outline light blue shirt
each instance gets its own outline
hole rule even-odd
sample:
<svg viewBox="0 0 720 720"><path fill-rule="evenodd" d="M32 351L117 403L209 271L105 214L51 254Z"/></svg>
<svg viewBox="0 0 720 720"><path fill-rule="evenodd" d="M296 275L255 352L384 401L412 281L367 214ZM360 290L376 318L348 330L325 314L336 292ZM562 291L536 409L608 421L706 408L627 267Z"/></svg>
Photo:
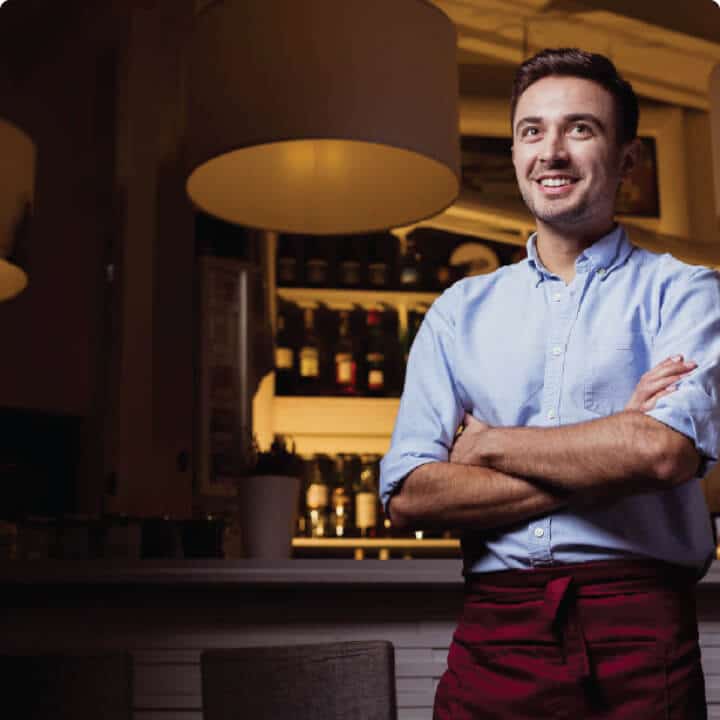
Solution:
<svg viewBox="0 0 720 720"><path fill-rule="evenodd" d="M700 479L717 460L720 432L720 279L715 271L685 264L667 254L659 255L633 246L620 225L576 258L576 276L569 285L543 267L536 251L534 235L528 240L528 259L486 275L461 279L432 304L411 349L404 387L390 449L381 462L381 498L385 504L414 467L433 461L447 462L454 436L466 410L493 426L553 427L597 419L623 410L642 374L671 355L679 354L698 363L698 368L678 385L678 390L660 399L647 414L692 439L704 459L701 475L670 490L634 495L603 506L559 511L499 529L465 533L462 543L466 573L605 559L647 556L704 570L714 553L713 533Z"/></svg>

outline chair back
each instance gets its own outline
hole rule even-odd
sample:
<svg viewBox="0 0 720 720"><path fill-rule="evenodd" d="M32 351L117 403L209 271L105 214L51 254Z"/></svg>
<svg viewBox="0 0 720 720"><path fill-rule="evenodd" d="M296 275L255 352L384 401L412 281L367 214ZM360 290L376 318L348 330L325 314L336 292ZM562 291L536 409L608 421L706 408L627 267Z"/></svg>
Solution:
<svg viewBox="0 0 720 720"><path fill-rule="evenodd" d="M386 641L363 642L344 642L276 647L254 647L205 651L201 657L203 703L205 720L238 720L245 718L278 720L397 720L393 645Z"/></svg>

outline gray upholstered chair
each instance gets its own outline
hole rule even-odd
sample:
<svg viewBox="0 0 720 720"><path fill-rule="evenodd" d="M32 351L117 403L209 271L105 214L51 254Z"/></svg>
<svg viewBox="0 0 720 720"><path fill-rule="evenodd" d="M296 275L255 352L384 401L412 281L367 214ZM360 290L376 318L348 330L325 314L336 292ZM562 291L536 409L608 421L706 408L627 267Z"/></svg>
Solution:
<svg viewBox="0 0 720 720"><path fill-rule="evenodd" d="M393 645L385 641L369 641L274 647L258 647L205 651L201 657L204 720L238 720L245 718L260 720L395 720L397 716Z"/></svg>
<svg viewBox="0 0 720 720"><path fill-rule="evenodd" d="M85 654L12 655L0 654L0 694L3 716L15 720L130 720L132 716L132 660L129 654L122 653L112 654L89 653Z"/></svg>

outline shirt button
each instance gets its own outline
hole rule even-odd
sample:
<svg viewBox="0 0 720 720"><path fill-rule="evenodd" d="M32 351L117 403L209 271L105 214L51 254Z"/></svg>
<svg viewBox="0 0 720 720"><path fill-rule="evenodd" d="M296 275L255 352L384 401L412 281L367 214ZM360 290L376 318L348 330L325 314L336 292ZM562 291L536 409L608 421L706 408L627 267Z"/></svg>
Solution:
<svg viewBox="0 0 720 720"><path fill-rule="evenodd" d="M552 299L555 302L560 302L562 298L562 294L558 292L558 293L553 294Z"/></svg>
<svg viewBox="0 0 720 720"><path fill-rule="evenodd" d="M559 356L562 354L563 350L561 346L554 346L551 351L553 356Z"/></svg>
<svg viewBox="0 0 720 720"><path fill-rule="evenodd" d="M544 536L544 532L543 528L537 526L534 530L534 534L536 538L541 538Z"/></svg>
<svg viewBox="0 0 720 720"><path fill-rule="evenodd" d="M548 411L547 415L548 419L553 420L556 418L556 413L554 409L552 409Z"/></svg>
<svg viewBox="0 0 720 720"><path fill-rule="evenodd" d="M606 270L603 268L599 268L596 270L596 274L600 277L604 277L606 273Z"/></svg>

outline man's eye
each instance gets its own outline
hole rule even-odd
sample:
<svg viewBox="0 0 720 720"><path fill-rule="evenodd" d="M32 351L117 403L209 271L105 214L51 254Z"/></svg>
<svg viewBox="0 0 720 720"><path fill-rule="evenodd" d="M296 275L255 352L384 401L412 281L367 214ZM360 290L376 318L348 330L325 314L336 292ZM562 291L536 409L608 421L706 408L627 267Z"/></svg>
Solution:
<svg viewBox="0 0 720 720"><path fill-rule="evenodd" d="M592 134L592 129L588 124L584 123L575 123L571 128L571 133L576 136L582 136L580 137L588 136Z"/></svg>
<svg viewBox="0 0 720 720"><path fill-rule="evenodd" d="M536 137L539 133L539 128L532 126L525 126L521 131L521 137Z"/></svg>

